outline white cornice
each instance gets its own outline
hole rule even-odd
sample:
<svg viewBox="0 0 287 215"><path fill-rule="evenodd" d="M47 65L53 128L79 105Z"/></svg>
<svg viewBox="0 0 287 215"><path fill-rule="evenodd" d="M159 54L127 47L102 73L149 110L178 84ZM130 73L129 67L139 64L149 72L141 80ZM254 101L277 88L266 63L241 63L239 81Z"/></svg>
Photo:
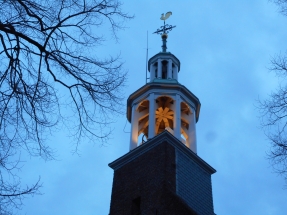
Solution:
<svg viewBox="0 0 287 215"><path fill-rule="evenodd" d="M165 131L151 139L139 146L134 149L116 160L110 163L109 166L110 167L115 170L115 171L133 160L137 158L141 155L145 153L164 142L166 142L171 145L175 147L176 150L178 150L191 159L204 169L211 174L215 173L216 171L215 169L208 164L195 153L190 149L187 147L180 141L167 131Z"/></svg>

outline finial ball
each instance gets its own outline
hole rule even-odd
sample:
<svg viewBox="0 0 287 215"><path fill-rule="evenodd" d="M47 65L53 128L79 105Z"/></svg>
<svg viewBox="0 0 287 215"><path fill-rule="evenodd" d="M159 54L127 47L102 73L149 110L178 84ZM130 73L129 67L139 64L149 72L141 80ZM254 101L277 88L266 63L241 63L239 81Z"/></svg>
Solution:
<svg viewBox="0 0 287 215"><path fill-rule="evenodd" d="M168 34L164 33L160 36L163 38L167 39L168 38Z"/></svg>

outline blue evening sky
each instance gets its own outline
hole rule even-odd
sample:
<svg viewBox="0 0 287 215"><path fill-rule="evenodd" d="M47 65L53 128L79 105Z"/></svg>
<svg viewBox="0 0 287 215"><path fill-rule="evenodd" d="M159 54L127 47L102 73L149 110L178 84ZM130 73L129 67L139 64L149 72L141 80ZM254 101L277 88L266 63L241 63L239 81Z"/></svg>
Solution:
<svg viewBox="0 0 287 215"><path fill-rule="evenodd" d="M135 15L134 19L124 24L129 27L118 33L120 40L118 44L110 40L110 35L103 29L103 34L107 34L107 42L101 47L95 47L95 54L100 57L121 53L121 58L129 75L125 92L125 99L133 92L145 84L146 35L149 31L149 58L161 50L161 37L152 33L163 24L160 18L161 13L172 11L172 15L166 22L177 26L169 33L167 47L181 62L181 69L179 75L179 82L184 85L200 99L202 105L199 120L197 124L198 155L218 171L212 177L214 208L215 213L221 215L285 215L287 211L287 191L284 187L284 179L274 173L266 157L270 146L264 133L260 128L260 122L256 108L256 100L267 98L269 94L277 88L278 78L267 69L270 65L270 59L277 54L284 53L287 48L287 18L279 13L276 6L267 0L219 0L215 1L207 0L198 1L194 0L169 1L144 0L131 1L125 0L123 10ZM99 142L89 143L83 140L79 147L80 155L73 155L72 152L75 148L66 130L62 130L51 137L51 145L57 152L57 160L45 162L39 158L28 158L21 173L23 181L28 184L36 180L40 176L43 183L43 195L25 199L25 205L19 214L36 215L108 215L114 171L108 167L109 163L128 152L130 123L126 125L125 132L126 116L117 117L112 137L107 145L101 147Z"/></svg>

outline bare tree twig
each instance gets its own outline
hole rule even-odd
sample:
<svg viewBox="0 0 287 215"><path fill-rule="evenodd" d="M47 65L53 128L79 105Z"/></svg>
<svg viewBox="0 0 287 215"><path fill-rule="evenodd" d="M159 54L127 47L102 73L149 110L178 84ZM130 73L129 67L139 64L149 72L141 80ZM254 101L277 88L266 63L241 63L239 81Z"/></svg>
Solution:
<svg viewBox="0 0 287 215"><path fill-rule="evenodd" d="M53 150L46 141L46 137L57 126L66 125L74 137L75 143L79 144L81 137L87 137L94 141L100 141L102 145L107 141L111 132L109 125L112 120L108 117L112 114L121 114L122 92L126 78L126 73L122 68L122 64L117 56L101 60L93 48L101 44L104 39L103 35L96 33L101 33L100 28L108 24L114 39L118 40L117 31L124 28L123 22L133 17L121 11L121 3L115 0L3 0L0 3L0 132L0 212L8 213L12 204L16 209L22 205L22 197L31 194L36 194L40 186L39 181L30 187L21 188L20 180L14 172L19 167L20 157L17 162L9 161L24 150L33 156L40 156L45 159L53 159ZM6 173L13 176L13 182L5 180ZM66 114L65 107L69 107L73 115ZM66 121L69 117L73 119L72 123ZM64 99L60 96L59 91L64 95Z"/></svg>

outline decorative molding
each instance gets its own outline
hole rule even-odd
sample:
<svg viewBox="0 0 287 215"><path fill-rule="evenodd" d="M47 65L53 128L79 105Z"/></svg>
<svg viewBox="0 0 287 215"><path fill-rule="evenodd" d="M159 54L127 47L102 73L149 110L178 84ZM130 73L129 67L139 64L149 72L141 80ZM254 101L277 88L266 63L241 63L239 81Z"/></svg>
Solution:
<svg viewBox="0 0 287 215"><path fill-rule="evenodd" d="M139 146L129 152L116 160L110 163L109 166L110 167L115 170L115 171L123 166L128 163L137 158L148 151L166 141L169 144L175 147L176 150L178 150L191 159L204 169L211 174L213 174L217 171L202 159L199 156L186 146L180 141L167 131L163 131L162 133L158 135Z"/></svg>
<svg viewBox="0 0 287 215"><path fill-rule="evenodd" d="M133 104L138 102L146 98L148 94L152 92L152 93L165 95L174 94L179 94L183 98L184 102L188 103L190 106L195 108L196 112L196 123L199 119L199 116L201 103L200 102L198 98L184 86L180 84L166 83L148 83L130 95L127 100L127 118L130 123L131 119L131 107Z"/></svg>

